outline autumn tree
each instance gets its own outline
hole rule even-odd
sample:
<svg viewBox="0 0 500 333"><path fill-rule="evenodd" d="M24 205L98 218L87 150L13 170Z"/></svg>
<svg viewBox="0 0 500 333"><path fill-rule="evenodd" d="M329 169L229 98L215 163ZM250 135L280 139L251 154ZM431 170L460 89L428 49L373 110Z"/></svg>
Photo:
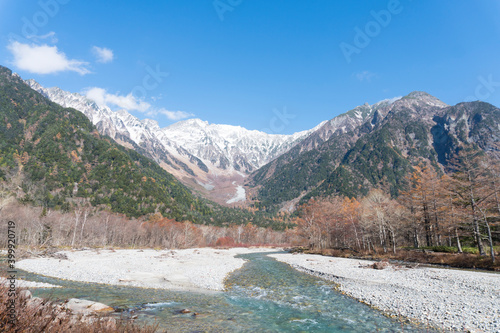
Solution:
<svg viewBox="0 0 500 333"><path fill-rule="evenodd" d="M420 235L423 231L426 246L443 245L442 239L445 232L444 228L446 223L444 216L444 208L446 205L446 196L443 192L442 182L436 171L426 166L416 166L411 174L406 177L407 186L398 199L398 201L408 209L410 214L411 234L414 247L420 247Z"/></svg>
<svg viewBox="0 0 500 333"><path fill-rule="evenodd" d="M401 226L405 212L404 208L395 201L391 199L383 192L377 189L373 189L368 194L361 202L363 212L362 217L366 230L371 233L370 239L378 239L378 244L386 253L390 245L394 254L396 251L398 237L401 230ZM371 241L372 247L374 250L373 241Z"/></svg>
<svg viewBox="0 0 500 333"><path fill-rule="evenodd" d="M363 238L362 231L360 227L361 209L361 204L357 199L345 197L342 202L343 216L346 223L346 228L348 225L354 235L355 244L358 249L362 248L361 242L362 243L361 239Z"/></svg>
<svg viewBox="0 0 500 333"><path fill-rule="evenodd" d="M481 255L486 255L485 249L483 243L483 233L485 230L492 259L494 262L494 255L493 238L488 214L491 210L491 202L495 202L495 196L497 193L495 173L494 169L483 154L472 149L462 149L456 157L451 161L450 168L452 172L450 179L450 191L458 198L456 203L468 212L468 219L472 226L474 241Z"/></svg>

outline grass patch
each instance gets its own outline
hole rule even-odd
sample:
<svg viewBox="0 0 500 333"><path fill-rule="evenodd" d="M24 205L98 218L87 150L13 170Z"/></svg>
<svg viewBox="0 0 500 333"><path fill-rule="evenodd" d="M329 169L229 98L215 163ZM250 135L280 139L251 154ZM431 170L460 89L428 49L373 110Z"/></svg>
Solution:
<svg viewBox="0 0 500 333"><path fill-rule="evenodd" d="M479 250L477 248L471 247L463 247L462 249L463 253L474 254L479 254Z"/></svg>
<svg viewBox="0 0 500 333"><path fill-rule="evenodd" d="M410 263L430 264L447 266L457 268L479 269L486 270L500 271L500 254L496 250L496 263L492 262L491 257L479 255L477 249L467 247L463 248L463 254L456 253L453 247L437 247L442 252L435 252L430 248L412 249L406 248L398 249L395 254L391 252L385 253L378 248L377 253L365 251L354 251L351 249L329 249L303 250L304 253L317 254L328 256L373 260L395 260Z"/></svg>
<svg viewBox="0 0 500 333"><path fill-rule="evenodd" d="M458 253L458 249L457 247L447 246L433 246L429 247L424 247L421 249L430 250L435 252L454 253Z"/></svg>

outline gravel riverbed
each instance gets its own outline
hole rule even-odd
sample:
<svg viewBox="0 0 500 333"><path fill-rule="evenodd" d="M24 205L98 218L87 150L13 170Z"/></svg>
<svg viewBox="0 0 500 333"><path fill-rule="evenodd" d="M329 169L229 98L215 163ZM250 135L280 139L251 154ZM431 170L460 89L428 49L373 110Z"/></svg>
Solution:
<svg viewBox="0 0 500 333"><path fill-rule="evenodd" d="M16 268L39 274L68 280L140 287L182 290L207 290L220 291L224 289L224 280L229 273L243 266L245 260L233 257L238 254L255 252L276 251L275 249L261 248L238 248L228 249L198 248L196 249L172 250L100 250L62 251L57 253L57 258L41 258L27 259L17 262Z"/></svg>
<svg viewBox="0 0 500 333"><path fill-rule="evenodd" d="M500 332L500 274L483 272L423 267L412 268L405 266L391 265L384 269L375 269L371 266L373 261L328 257L316 255L298 254L270 254L269 256L286 263L298 270L336 282L342 292L371 306L396 316L400 316L433 326L437 328L469 332Z"/></svg>
<svg viewBox="0 0 500 333"><path fill-rule="evenodd" d="M33 288L59 288L60 286L47 283L30 281L16 279L12 280L9 279L4 277L0 277L0 285L5 285L10 287L12 282L10 281L14 281L14 284L16 288L28 288L32 289Z"/></svg>

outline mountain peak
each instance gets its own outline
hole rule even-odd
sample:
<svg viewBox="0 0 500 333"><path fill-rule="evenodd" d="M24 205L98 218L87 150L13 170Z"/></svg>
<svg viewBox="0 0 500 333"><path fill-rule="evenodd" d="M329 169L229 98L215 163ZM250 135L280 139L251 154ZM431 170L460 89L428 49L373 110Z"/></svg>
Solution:
<svg viewBox="0 0 500 333"><path fill-rule="evenodd" d="M399 97L389 98L391 99L385 99L371 105L367 102L354 108L345 114L353 118L356 118L362 121L373 114L377 110L382 107L390 105L396 101L401 99L400 95Z"/></svg>
<svg viewBox="0 0 500 333"><path fill-rule="evenodd" d="M24 81L31 87L41 87L41 86L38 82L33 79L29 79Z"/></svg>
<svg viewBox="0 0 500 333"><path fill-rule="evenodd" d="M205 121L199 118L194 118L190 119L187 119L186 121L187 123L196 124L196 125L204 127L209 126L209 122L207 121Z"/></svg>
<svg viewBox="0 0 500 333"><path fill-rule="evenodd" d="M197 126L203 128L204 128L210 125L208 121L204 121L198 118L192 118L190 119L182 120L172 125L178 124L183 125L193 126Z"/></svg>
<svg viewBox="0 0 500 333"><path fill-rule="evenodd" d="M437 98L424 91L413 91L407 95L402 98L402 100L416 100L421 101L432 106L445 107L449 106L448 105Z"/></svg>
<svg viewBox="0 0 500 333"><path fill-rule="evenodd" d="M160 130L160 127L158 121L151 119L147 118L142 120L142 123L146 125L146 127L150 128L154 130Z"/></svg>
<svg viewBox="0 0 500 333"><path fill-rule="evenodd" d="M427 98L432 97L430 98L435 98L435 97L424 91L414 91L405 96L405 98Z"/></svg>
<svg viewBox="0 0 500 333"><path fill-rule="evenodd" d="M252 171L268 162L288 150L311 133L314 129L287 135L268 134L260 131L246 129L240 126L213 124L198 118L187 119L173 124L162 129L156 120L148 119L140 120L123 109L113 111L107 107L102 107L86 97L78 94L64 91L56 87L45 88L33 80L26 80L25 83L51 100L65 107L71 107L82 112L104 133L113 138L120 138L127 137L138 145L148 148L151 155L160 160L164 157L170 164L178 164L180 168L173 167L174 173L181 169L194 176L194 170L201 165L206 169L207 165L217 173L222 170L229 174L232 169L244 173ZM207 176L203 173L200 177L205 181ZM211 147L206 147L209 142Z"/></svg>

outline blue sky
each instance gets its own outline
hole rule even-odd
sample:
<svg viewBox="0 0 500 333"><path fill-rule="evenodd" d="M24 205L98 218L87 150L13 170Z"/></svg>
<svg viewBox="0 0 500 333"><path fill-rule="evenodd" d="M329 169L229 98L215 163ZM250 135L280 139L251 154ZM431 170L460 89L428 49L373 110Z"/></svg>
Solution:
<svg viewBox="0 0 500 333"><path fill-rule="evenodd" d="M185 117L197 117L210 122L228 124L275 133L290 133L307 129L365 102L372 104L382 99L405 95L414 90L424 90L450 104L478 98L500 107L500 2L449 0L438 1L394 0L387 1L271 0L224 0L106 1L48 0L34 1L0 0L0 63L16 71L24 78L33 78L46 87L57 86L69 91L83 93L114 109L125 108L140 118L154 118L164 127Z"/></svg>

